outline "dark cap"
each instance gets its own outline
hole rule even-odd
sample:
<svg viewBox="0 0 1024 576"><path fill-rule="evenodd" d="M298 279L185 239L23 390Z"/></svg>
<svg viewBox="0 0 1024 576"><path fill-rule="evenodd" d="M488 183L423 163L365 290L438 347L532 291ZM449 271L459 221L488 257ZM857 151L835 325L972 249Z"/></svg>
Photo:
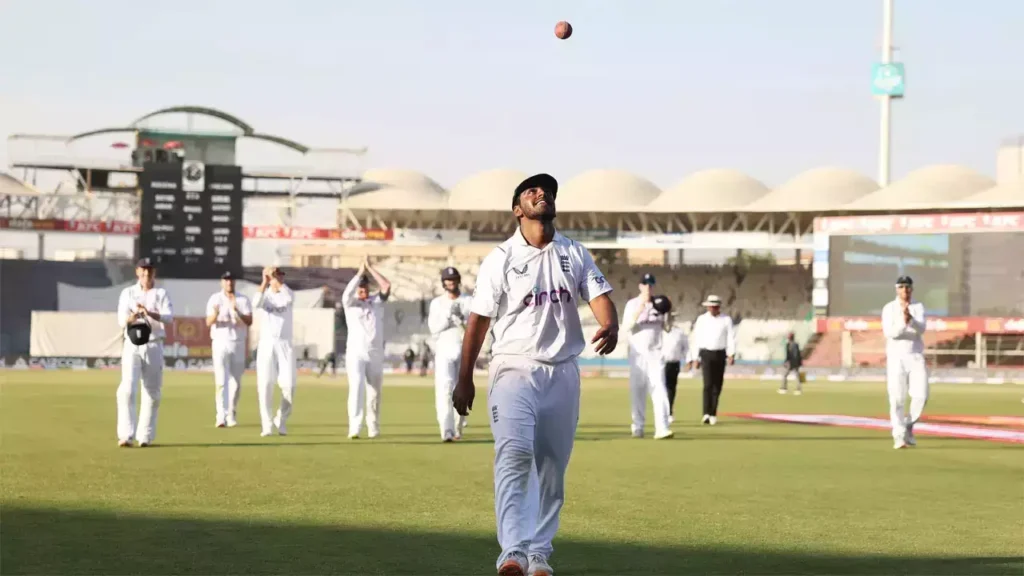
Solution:
<svg viewBox="0 0 1024 576"><path fill-rule="evenodd" d="M896 286L908 286L913 287L913 281L911 277L904 275L899 277L896 281Z"/></svg>
<svg viewBox="0 0 1024 576"><path fill-rule="evenodd" d="M666 314L672 310L672 304L668 297L663 295L657 295L652 300L652 305L655 310L661 314Z"/></svg>
<svg viewBox="0 0 1024 576"><path fill-rule="evenodd" d="M234 277L231 271L226 271L219 277L222 279L227 280L234 279Z"/></svg>
<svg viewBox="0 0 1024 576"><path fill-rule="evenodd" d="M461 278L459 271L453 267L447 267L442 270L441 276L442 280L455 280Z"/></svg>
<svg viewBox="0 0 1024 576"><path fill-rule="evenodd" d="M655 276L650 273L645 273L642 277L640 284L654 285L656 282Z"/></svg>
<svg viewBox="0 0 1024 576"><path fill-rule="evenodd" d="M136 264L136 268L154 268L153 264L150 258L145 257L138 260Z"/></svg>
<svg viewBox="0 0 1024 576"><path fill-rule="evenodd" d="M521 194L525 191L532 188L540 188L550 193L553 198L557 197L558 187L558 181L552 176L545 173L541 173L529 177L522 181L515 189L511 206L515 207Z"/></svg>

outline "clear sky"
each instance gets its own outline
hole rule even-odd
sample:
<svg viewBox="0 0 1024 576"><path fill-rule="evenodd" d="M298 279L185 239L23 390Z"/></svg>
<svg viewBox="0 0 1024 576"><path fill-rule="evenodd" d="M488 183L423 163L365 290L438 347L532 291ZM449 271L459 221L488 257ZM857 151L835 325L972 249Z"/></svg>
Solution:
<svg viewBox="0 0 1024 576"><path fill-rule="evenodd" d="M869 89L870 67L880 54L882 0L319 0L178 0L173 2L126 0L0 0L0 136L18 132L70 133L123 124L155 108L181 104L206 105L234 113L258 129L318 146L369 146L364 166L421 170L448 187L474 172L495 167L551 172L563 180L590 168L617 168L635 172L666 188L697 169L737 168L773 186L808 168L837 164L876 176L879 108ZM893 178L927 164L959 163L993 176L999 142L1024 130L1024 0L896 0L895 41L907 70L907 98L894 106ZM569 19L576 31L568 42L553 37L554 23ZM6 141L0 144L0 164L7 165Z"/></svg>

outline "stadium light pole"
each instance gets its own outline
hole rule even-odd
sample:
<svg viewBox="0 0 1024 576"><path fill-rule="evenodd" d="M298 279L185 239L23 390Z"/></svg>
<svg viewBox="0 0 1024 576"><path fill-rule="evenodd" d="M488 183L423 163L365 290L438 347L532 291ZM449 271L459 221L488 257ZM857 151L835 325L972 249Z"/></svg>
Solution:
<svg viewBox="0 0 1024 576"><path fill-rule="evenodd" d="M878 179L878 184L883 187L888 186L890 177L892 95L884 94L881 98L880 133ZM885 65L892 63L893 47L892 43L893 21L893 0L883 0L883 29L881 63Z"/></svg>

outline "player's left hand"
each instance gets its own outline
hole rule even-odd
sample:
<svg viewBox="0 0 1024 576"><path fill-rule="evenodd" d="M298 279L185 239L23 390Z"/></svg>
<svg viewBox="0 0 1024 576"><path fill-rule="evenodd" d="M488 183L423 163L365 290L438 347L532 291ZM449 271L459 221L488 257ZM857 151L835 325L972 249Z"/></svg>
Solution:
<svg viewBox="0 0 1024 576"><path fill-rule="evenodd" d="M735 363L735 356L729 356L728 359L728 364L730 365L734 365Z"/></svg>
<svg viewBox="0 0 1024 576"><path fill-rule="evenodd" d="M614 351L617 345L618 335L618 325L610 325L598 329L594 337L591 341L592 344L596 344L594 349L600 355L606 355Z"/></svg>

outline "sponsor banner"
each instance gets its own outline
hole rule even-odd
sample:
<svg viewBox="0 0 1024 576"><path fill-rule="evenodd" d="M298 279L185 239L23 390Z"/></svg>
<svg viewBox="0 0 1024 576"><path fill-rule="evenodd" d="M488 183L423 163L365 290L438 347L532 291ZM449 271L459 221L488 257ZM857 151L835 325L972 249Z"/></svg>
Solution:
<svg viewBox="0 0 1024 576"><path fill-rule="evenodd" d="M245 239L274 239L297 240L328 240L351 241L391 241L394 236L394 231L390 229L336 229L301 227L269 226L244 226L243 231Z"/></svg>
<svg viewBox="0 0 1024 576"><path fill-rule="evenodd" d="M471 233L467 230L441 230L419 229L396 228L393 232L393 242L396 244L404 244L419 245L434 244L457 245L466 244L471 241Z"/></svg>
<svg viewBox="0 0 1024 576"><path fill-rule="evenodd" d="M997 232L1024 231L1024 212L999 212L995 213L963 213L899 215L843 216L814 218L814 231L832 235L908 234Z"/></svg>
<svg viewBox="0 0 1024 576"><path fill-rule="evenodd" d="M621 231L613 242L618 246L624 248L653 249L690 249L729 250L738 249L813 250L814 244L810 236L796 239L783 239L774 234L747 232L742 233L728 232L713 232L657 233Z"/></svg>
<svg viewBox="0 0 1024 576"><path fill-rule="evenodd" d="M561 229L560 232L566 237L581 243L592 242L615 242L618 235L618 231L614 229Z"/></svg>
<svg viewBox="0 0 1024 576"><path fill-rule="evenodd" d="M210 337L210 329L206 325L205 318L185 317L175 317L169 326L165 325L165 333L164 352L165 358L199 358L212 356L212 341Z"/></svg>
<svg viewBox="0 0 1024 576"><path fill-rule="evenodd" d="M0 218L0 229L28 231L45 231L96 234L129 235L137 235L140 228L138 223L119 221L71 221L55 219L36 219Z"/></svg>
<svg viewBox="0 0 1024 576"><path fill-rule="evenodd" d="M999 333L1024 333L1024 318L993 318L971 317L929 317L926 321L927 325L926 330L940 332ZM881 319L877 317L829 317L816 319L816 332L852 331L850 332L881 331Z"/></svg>
<svg viewBox="0 0 1024 576"><path fill-rule="evenodd" d="M726 415L748 419L799 424L823 425L881 430L889 431L892 426L889 419L827 414L744 414L728 414ZM1012 443L1024 443L1024 431L944 424L933 424L925 422L919 422L913 426L914 435L983 440Z"/></svg>

